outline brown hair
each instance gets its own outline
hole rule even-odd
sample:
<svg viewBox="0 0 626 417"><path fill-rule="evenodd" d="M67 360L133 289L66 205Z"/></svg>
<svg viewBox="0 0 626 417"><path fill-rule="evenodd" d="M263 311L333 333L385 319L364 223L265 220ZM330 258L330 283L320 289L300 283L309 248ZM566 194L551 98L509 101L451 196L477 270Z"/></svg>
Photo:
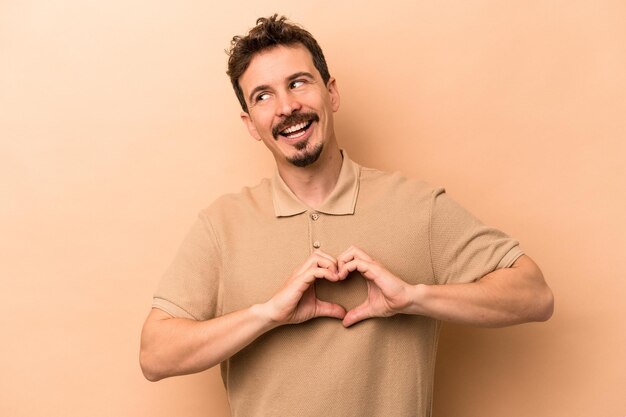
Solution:
<svg viewBox="0 0 626 417"><path fill-rule="evenodd" d="M288 45L301 44L307 48L312 55L313 63L326 84L330 78L330 74L322 50L317 42L308 31L292 23L288 22L286 17L275 14L270 17L257 19L256 26L251 29L246 36L233 36L230 48L227 52L229 56L227 73L243 110L248 113L246 101L239 83L239 79L247 69L254 55L264 50L280 45Z"/></svg>

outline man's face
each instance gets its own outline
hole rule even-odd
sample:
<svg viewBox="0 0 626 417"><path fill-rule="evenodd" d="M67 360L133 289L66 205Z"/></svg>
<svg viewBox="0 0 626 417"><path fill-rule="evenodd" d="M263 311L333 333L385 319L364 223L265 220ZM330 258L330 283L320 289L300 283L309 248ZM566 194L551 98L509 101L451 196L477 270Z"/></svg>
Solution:
<svg viewBox="0 0 626 417"><path fill-rule="evenodd" d="M279 165L286 161L297 166L306 166L315 162L322 151L324 144L335 140L333 124L333 113L337 111L339 106L339 95L333 77L325 85L313 62L311 54L304 46L298 44L291 46L278 46L261 52L254 56L248 68L240 78L239 82L247 102L249 113L242 112L241 116L251 134L255 139L263 141L273 154Z"/></svg>

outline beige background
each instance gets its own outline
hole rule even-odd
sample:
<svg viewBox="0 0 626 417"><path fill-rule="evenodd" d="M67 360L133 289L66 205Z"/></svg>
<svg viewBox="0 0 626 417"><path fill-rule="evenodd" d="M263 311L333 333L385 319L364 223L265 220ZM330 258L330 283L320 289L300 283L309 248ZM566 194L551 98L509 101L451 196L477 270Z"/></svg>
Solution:
<svg viewBox="0 0 626 417"><path fill-rule="evenodd" d="M365 165L394 170L440 185L479 217L518 238L541 266L556 295L556 313L550 322L489 331L445 325L437 364L435 417L557 417L624 416L626 412L626 318L624 259L626 228L626 1L420 1L350 2L236 1L215 5L202 1L0 1L0 304L0 416L227 416L225 396L216 369L197 375L150 383L142 378L137 361L140 328L150 305L152 292L197 212L223 192L231 192L271 174L272 160L262 145L250 139L239 119L238 105L224 72L228 39L252 26L256 17L278 11L305 25L319 38L342 94L342 107L337 116L338 138L353 158Z"/></svg>

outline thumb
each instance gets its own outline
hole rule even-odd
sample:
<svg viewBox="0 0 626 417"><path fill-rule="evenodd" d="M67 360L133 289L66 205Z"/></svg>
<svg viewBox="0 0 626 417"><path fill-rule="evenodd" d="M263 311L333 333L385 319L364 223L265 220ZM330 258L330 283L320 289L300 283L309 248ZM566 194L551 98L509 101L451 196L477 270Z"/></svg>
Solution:
<svg viewBox="0 0 626 417"><path fill-rule="evenodd" d="M346 312L344 308L340 306L340 305L317 299L315 307L315 317L331 317L339 319L343 319L346 314Z"/></svg>
<svg viewBox="0 0 626 417"><path fill-rule="evenodd" d="M358 322L371 317L369 313L369 304L367 301L347 312L343 320L344 327L349 327Z"/></svg>

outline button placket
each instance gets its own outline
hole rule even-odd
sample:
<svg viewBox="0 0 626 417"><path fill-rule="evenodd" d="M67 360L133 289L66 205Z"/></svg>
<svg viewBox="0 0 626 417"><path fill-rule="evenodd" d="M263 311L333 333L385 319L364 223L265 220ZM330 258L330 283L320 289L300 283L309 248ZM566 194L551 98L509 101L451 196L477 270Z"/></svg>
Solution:
<svg viewBox="0 0 626 417"><path fill-rule="evenodd" d="M314 212L309 213L309 225L311 232L311 244L314 249L318 249L321 248L322 244L319 239L317 230L318 226L316 223L320 220L321 217L319 213L314 211Z"/></svg>

